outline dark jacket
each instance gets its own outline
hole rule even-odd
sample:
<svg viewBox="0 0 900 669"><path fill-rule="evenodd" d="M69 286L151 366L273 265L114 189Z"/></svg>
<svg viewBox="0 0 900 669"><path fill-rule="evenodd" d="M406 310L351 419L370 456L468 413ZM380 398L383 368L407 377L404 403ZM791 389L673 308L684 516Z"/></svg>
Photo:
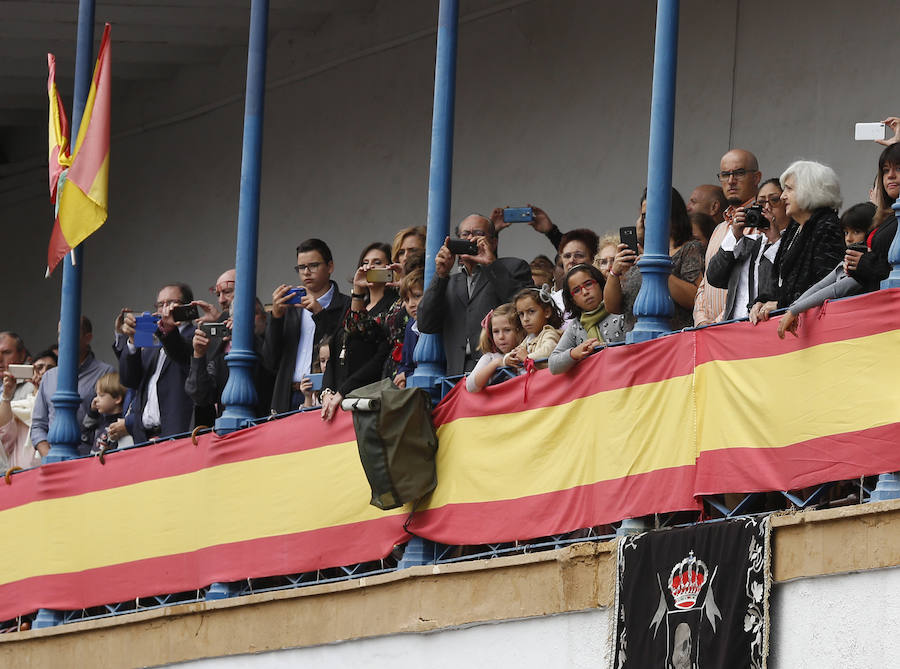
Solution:
<svg viewBox="0 0 900 669"><path fill-rule="evenodd" d="M190 324L182 333L176 328L165 334L158 332L158 337L167 354L157 384L157 392L159 404L161 436L173 435L189 431L192 421L193 405L183 388L189 369L192 352L192 339L195 327ZM119 361L120 381L124 387L135 389L135 398L133 404L133 422L125 421L135 442L139 443L147 440L142 419L148 396L148 384L155 371L161 348L137 348L134 353L129 353L127 346L122 349Z"/></svg>
<svg viewBox="0 0 900 669"><path fill-rule="evenodd" d="M417 319L420 332L441 334L447 363L446 371L449 376L465 372L467 340L470 346L471 360L476 360L481 355L476 351L481 331L481 322L488 311L511 300L520 289L532 285L531 271L528 264L517 258L500 258L491 264L482 267L482 274L470 299L468 295L466 275L461 272L442 278L435 275L417 307Z"/></svg>
<svg viewBox="0 0 900 669"><path fill-rule="evenodd" d="M771 280L766 288L761 285L756 302L776 301L779 308L786 308L808 289L826 275L843 259L846 247L840 223L836 212L828 208L821 208L814 211L802 228L794 221L789 224L783 235L775 261Z"/></svg>
<svg viewBox="0 0 900 669"><path fill-rule="evenodd" d="M861 256L857 269L849 274L850 276L860 282L866 292L877 290L880 286L880 282L890 274L892 267L888 260L889 250L897 231L897 216L892 216L875 230L871 240L871 250Z"/></svg>
<svg viewBox="0 0 900 669"><path fill-rule="evenodd" d="M270 314L268 321L263 349L263 364L275 373L271 408L280 413L291 410L291 398L293 378L301 330L301 317L298 309L288 308L283 318L276 318ZM350 298L339 291L337 284L331 281L334 291L331 302L328 307L313 315L315 330L312 354L309 364L317 353L315 346L324 336L332 334L340 324L342 318L350 304Z"/></svg>
<svg viewBox="0 0 900 669"><path fill-rule="evenodd" d="M361 317L348 308L340 325L332 335L331 355L323 376L322 387L334 390L345 396L352 391L381 379L382 370L391 347L387 331L383 323L385 316L397 297L396 292L389 290L375 306Z"/></svg>
<svg viewBox="0 0 900 669"><path fill-rule="evenodd" d="M760 246L768 241L763 235L755 239L745 237L733 251L727 251L720 247L710 260L706 268L706 279L708 284L717 288L727 289L726 305L721 320L729 320L735 317L736 298L742 271L750 273L750 266L744 266L744 262L748 260L753 263L760 250ZM758 274L755 278L756 286L750 286L751 301L754 294L758 292L760 287L767 287L771 286L773 265L764 257L759 264Z"/></svg>

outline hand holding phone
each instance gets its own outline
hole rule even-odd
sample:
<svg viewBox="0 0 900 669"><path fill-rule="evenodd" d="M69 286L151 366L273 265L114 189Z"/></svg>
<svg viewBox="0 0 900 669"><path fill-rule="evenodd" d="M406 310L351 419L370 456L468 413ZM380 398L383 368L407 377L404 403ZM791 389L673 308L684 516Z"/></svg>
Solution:
<svg viewBox="0 0 900 669"><path fill-rule="evenodd" d="M461 239L449 239L445 245L452 255L470 255L474 256L478 254L478 247L476 241Z"/></svg>
<svg viewBox="0 0 900 669"><path fill-rule="evenodd" d="M299 305L302 303L302 298L306 296L306 289L301 286L296 286L290 288L285 294L288 298L285 302L286 304Z"/></svg>
<svg viewBox="0 0 900 669"><path fill-rule="evenodd" d="M626 245L637 255L639 254L638 241L636 226L626 226L620 228L620 239L621 243Z"/></svg>
<svg viewBox="0 0 900 669"><path fill-rule="evenodd" d="M33 376L34 370L33 365L29 364L9 364L7 369L13 376L16 380L30 380Z"/></svg>
<svg viewBox="0 0 900 669"><path fill-rule="evenodd" d="M176 323L181 322L188 322L199 318L199 311L197 306L192 304L180 305L173 306L170 312L171 317Z"/></svg>
<svg viewBox="0 0 900 669"><path fill-rule="evenodd" d="M372 284L383 283L388 283L394 281L394 273L392 269L386 268L374 268L366 270L365 278L367 282Z"/></svg>
<svg viewBox="0 0 900 669"><path fill-rule="evenodd" d="M503 209L503 221L507 223L531 223L534 219L534 213L532 207L508 207Z"/></svg>

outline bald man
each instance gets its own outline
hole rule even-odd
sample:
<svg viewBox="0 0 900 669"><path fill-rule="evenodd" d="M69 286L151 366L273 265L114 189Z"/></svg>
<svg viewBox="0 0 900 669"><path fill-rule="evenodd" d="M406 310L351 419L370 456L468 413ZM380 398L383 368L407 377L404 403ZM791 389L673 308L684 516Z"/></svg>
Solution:
<svg viewBox="0 0 900 669"><path fill-rule="evenodd" d="M686 205L688 214L699 213L706 214L712 217L717 224L722 222L724 218L724 211L728 206L728 202L725 197L722 187L710 184L705 184L697 187L693 190Z"/></svg>
<svg viewBox="0 0 900 669"><path fill-rule="evenodd" d="M459 256L460 272L451 275L456 259L445 243L435 257L435 274L417 307L417 324L420 332L442 334L449 376L471 371L480 355L477 349L481 328L481 321L490 310L509 301L519 289L532 285L530 266L523 260L516 258L497 258L497 236L492 220L480 215L474 214L465 218L457 227L456 233L459 238L477 243L478 254Z"/></svg>
<svg viewBox="0 0 900 669"><path fill-rule="evenodd" d="M723 214L723 220L712 233L706 253L706 262L707 266L721 247L724 238L738 210L753 204L758 193L762 174L759 170L757 158L751 152L741 149L732 149L722 157L718 176L728 205ZM704 276L697 290L693 314L694 324L698 326L720 321L726 306L727 289L716 288L710 285Z"/></svg>

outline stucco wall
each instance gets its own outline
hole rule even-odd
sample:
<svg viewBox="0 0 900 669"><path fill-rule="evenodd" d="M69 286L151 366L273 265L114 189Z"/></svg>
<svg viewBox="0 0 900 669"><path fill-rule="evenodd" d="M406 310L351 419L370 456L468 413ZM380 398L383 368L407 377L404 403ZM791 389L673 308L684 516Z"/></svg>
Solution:
<svg viewBox="0 0 900 669"><path fill-rule="evenodd" d="M587 225L603 233L632 222L647 173L647 146L655 2L640 0L624 3L593 0L462 0L452 219L499 205L532 202L544 207L563 229ZM270 47L261 213L259 295L267 302L273 286L292 279L293 247L306 236L320 235L332 244L337 260L336 278L347 279L360 248L373 239L388 239L395 228L425 221L437 2L399 0L380 4L370 17L339 16L314 34L280 33ZM756 150L765 176L777 175L793 158L806 157L830 162L842 177L847 204L865 199L878 147L851 141L852 124L898 112L895 95L877 71L894 36L889 0L799 2L686 0L682 2L675 154L675 184L686 197L695 184L713 181L720 155L732 144ZM148 308L162 282L185 279L201 296L221 270L233 265L246 54L234 50L218 65L187 68L174 80L124 90L114 109L110 222L87 244L83 311L97 323L96 341L104 356L111 338L111 321L119 307ZM35 350L54 339L59 300L59 277L42 279L50 219L43 168L3 182L0 209L6 251L0 274L10 296L0 306L0 327L16 327ZM528 258L553 249L529 228L503 232L501 252Z"/></svg>

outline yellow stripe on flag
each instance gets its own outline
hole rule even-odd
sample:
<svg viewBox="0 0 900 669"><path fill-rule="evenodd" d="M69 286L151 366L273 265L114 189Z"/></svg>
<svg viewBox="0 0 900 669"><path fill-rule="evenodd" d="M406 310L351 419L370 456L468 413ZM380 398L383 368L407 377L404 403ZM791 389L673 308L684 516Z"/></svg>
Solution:
<svg viewBox="0 0 900 669"><path fill-rule="evenodd" d="M0 583L7 583L34 576L77 571L162 556L177 554L217 545L314 530L409 513L408 506L385 512L369 505L370 490L353 441L319 448L212 467L191 473L66 498L41 501L0 512L0 533L16 540L7 542L0 556Z"/></svg>
<svg viewBox="0 0 900 669"><path fill-rule="evenodd" d="M822 344L783 355L739 360L710 362L697 366L696 382L699 452L738 447L776 448L813 439L900 422L900 407L895 386L900 370L900 362L895 355L886 352L897 351L900 346L900 331L890 331L870 336Z"/></svg>
<svg viewBox="0 0 900 669"><path fill-rule="evenodd" d="M671 467L695 464L694 425L691 393L692 377L688 375L642 385L602 392L561 405L507 414L457 419L440 427L437 460L439 484L425 508L437 508L446 504L505 500L546 493Z"/></svg>

